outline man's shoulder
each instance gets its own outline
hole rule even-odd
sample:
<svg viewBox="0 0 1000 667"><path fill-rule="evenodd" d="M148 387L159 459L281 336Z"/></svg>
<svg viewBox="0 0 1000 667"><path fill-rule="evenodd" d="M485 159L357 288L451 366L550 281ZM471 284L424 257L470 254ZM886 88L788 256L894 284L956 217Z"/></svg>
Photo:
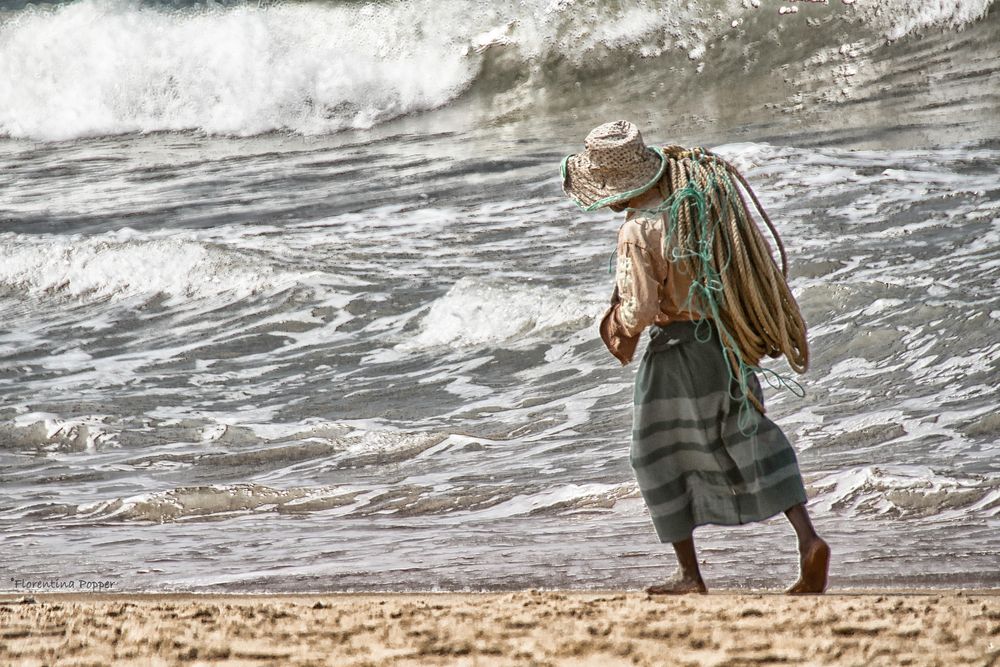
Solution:
<svg viewBox="0 0 1000 667"><path fill-rule="evenodd" d="M645 211L631 211L619 229L618 238L619 244L632 243L649 249L658 248L663 232L663 216Z"/></svg>

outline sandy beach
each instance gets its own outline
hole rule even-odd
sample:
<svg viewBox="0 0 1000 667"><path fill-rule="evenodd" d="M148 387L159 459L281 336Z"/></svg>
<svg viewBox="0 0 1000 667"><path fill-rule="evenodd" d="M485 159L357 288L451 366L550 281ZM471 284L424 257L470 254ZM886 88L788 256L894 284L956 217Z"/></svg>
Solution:
<svg viewBox="0 0 1000 667"><path fill-rule="evenodd" d="M157 594L4 594L0 607L0 665L387 665L707 665L733 667L755 665L1000 665L1000 593L993 591L835 593L820 597L791 598L773 594L719 593L693 597L651 597L639 592L530 592L508 593L233 595Z"/></svg>

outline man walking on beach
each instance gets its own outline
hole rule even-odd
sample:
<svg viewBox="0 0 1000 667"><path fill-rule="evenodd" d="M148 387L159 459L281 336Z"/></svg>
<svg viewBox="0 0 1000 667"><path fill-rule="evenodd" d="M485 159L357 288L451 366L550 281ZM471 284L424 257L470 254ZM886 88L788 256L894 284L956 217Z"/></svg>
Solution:
<svg viewBox="0 0 1000 667"><path fill-rule="evenodd" d="M777 267L738 187L742 185L768 224L785 260L780 240L747 184L731 165L706 150L646 146L635 124L618 120L595 128L586 138L584 152L566 157L562 163L563 191L586 211L607 207L628 213L618 233L616 283L612 302L599 328L607 349L624 365L632 360L641 332L650 325L650 339L636 376L630 462L660 541L672 543L680 569L665 582L646 588L650 594L703 593L707 590L699 568L693 537L694 527L706 524L735 525L761 521L783 511L797 532L801 575L787 593L822 593L826 588L830 549L814 530L805 506L806 495L795 453L780 428L764 415L763 398L756 373L761 357L786 355L793 369L803 373L808 360L805 326L783 274Z"/></svg>

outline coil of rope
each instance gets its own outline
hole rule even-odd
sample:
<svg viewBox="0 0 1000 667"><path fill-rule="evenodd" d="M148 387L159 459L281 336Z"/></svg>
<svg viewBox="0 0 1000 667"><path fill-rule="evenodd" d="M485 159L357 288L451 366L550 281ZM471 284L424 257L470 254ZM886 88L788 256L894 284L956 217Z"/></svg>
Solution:
<svg viewBox="0 0 1000 667"><path fill-rule="evenodd" d="M664 146L663 151L668 160L667 170L659 185L664 201L646 214L667 214L668 223L663 236L663 257L678 264L693 280L685 307L715 322L731 379L737 380L743 403L739 424L755 428L756 419L750 419L748 403L764 414L764 406L748 388L751 374L759 371L772 386L786 386L798 395L805 395L798 383L759 365L764 356L775 358L784 355L792 371L802 374L808 367L809 355L805 322L787 281L788 269L787 254L777 231L748 182L733 165L707 149ZM770 246L751 214L744 191L768 228L780 255L781 269L776 264Z"/></svg>

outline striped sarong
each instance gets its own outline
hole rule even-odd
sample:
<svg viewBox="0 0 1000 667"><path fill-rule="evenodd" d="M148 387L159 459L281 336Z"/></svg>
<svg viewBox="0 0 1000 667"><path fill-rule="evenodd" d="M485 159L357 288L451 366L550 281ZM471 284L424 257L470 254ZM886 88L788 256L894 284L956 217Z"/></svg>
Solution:
<svg viewBox="0 0 1000 667"><path fill-rule="evenodd" d="M747 435L739 426L740 392L737 384L729 376L715 326L706 320L697 331L695 322L677 322L650 328L650 342L641 361L635 381L633 429L629 461L661 542L676 542L690 537L696 526L707 524L734 525L763 520L807 500L794 449L778 426L750 406L749 420L755 431ZM755 375L750 382L751 389L764 405L759 382Z"/></svg>

